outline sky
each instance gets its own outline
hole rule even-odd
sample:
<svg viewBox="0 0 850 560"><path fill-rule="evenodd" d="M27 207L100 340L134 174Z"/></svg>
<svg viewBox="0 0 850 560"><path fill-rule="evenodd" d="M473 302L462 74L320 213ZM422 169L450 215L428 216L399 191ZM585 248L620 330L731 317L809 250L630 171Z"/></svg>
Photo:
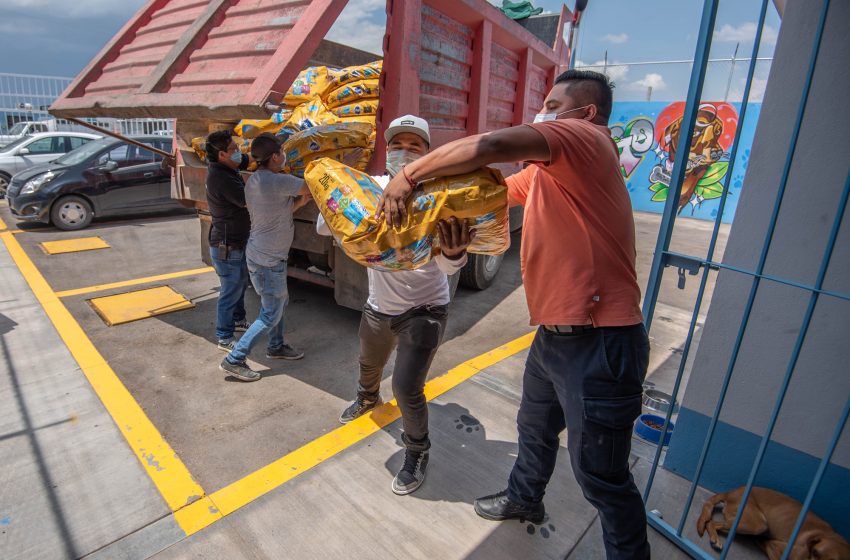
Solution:
<svg viewBox="0 0 850 560"><path fill-rule="evenodd" d="M693 59L702 8L702 0L590 0L581 24L576 54L578 65L602 65L607 53L607 72L616 84L615 100L680 100L686 96L690 64L666 64L616 66L620 63L684 60ZM145 0L0 0L0 72L75 77L142 4ZM739 44L738 58L750 57L760 0L721 0L710 58L730 58ZM327 38L380 54L385 22L386 0L351 0L329 33ZM710 65L704 98L740 100L746 73L746 62L718 62ZM772 57L780 20L771 3L759 57ZM752 98L761 99L770 63L761 62L757 66ZM563 2L552 0L533 0L533 4L549 12L559 12ZM501 0L489 0L500 6Z"/></svg>

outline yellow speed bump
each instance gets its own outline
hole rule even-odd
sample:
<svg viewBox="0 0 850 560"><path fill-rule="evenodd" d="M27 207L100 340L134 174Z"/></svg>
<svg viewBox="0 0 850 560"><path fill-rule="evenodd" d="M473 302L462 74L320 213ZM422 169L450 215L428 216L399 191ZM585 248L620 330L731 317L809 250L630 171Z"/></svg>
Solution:
<svg viewBox="0 0 850 560"><path fill-rule="evenodd" d="M89 302L101 318L110 326L116 325L195 307L193 303L167 285L158 287L91 299Z"/></svg>
<svg viewBox="0 0 850 560"><path fill-rule="evenodd" d="M63 240L42 242L40 245L45 252L50 255L85 251L100 249L110 248L109 244L99 237L88 237L84 238L70 239Z"/></svg>

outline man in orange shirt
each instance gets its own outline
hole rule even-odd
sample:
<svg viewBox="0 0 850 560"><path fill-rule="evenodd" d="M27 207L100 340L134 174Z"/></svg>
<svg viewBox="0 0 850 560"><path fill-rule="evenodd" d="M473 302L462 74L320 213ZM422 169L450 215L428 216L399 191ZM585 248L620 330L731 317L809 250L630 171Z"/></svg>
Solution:
<svg viewBox="0 0 850 560"><path fill-rule="evenodd" d="M586 498L599 512L608 559L649 559L644 505L628 467L632 426L641 411L642 386L648 365L649 345L639 305L640 295L635 269L635 232L630 200L620 172L618 151L606 126L612 109L612 86L605 75L593 72L570 70L558 77L534 123L475 136L452 142L405 166L386 187L379 209L391 225L405 221L404 203L417 182L434 177L464 173L498 162L531 162L527 168L507 179L511 203L525 206L520 260L532 325L540 325L527 359L518 422L519 442L518 455L505 491L475 501L475 512L490 520L521 518L541 523L545 516L542 498L555 466L560 434L566 427L568 448L573 472Z"/></svg>

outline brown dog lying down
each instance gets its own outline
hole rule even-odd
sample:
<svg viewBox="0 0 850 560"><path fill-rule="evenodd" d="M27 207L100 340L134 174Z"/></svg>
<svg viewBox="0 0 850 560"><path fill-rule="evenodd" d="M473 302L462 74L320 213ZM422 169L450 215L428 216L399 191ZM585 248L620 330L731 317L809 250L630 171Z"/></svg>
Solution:
<svg viewBox="0 0 850 560"><path fill-rule="evenodd" d="M779 560L784 552L802 507L801 503L781 493L765 488L753 487L737 529L737 534L760 536L759 544L770 560ZM809 511L802 526L795 544L789 556L789 560L850 560L850 543L835 532L830 525ZM701 538L707 530L713 548L718 551L723 548L717 532L728 532L734 522L744 491L743 487L731 491L717 494L705 502L697 524L697 531ZM712 521L713 512L723 503L723 521Z"/></svg>

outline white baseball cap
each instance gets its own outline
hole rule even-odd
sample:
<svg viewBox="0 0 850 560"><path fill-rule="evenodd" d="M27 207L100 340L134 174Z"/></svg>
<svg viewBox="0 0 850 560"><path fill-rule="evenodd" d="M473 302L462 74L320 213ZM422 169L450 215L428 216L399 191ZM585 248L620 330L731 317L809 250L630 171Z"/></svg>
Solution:
<svg viewBox="0 0 850 560"><path fill-rule="evenodd" d="M424 139L430 145L431 142L429 130L429 126L426 120L416 116L408 114L395 119L390 124L384 134L386 142L389 143L395 135L404 132L409 132L417 135Z"/></svg>

